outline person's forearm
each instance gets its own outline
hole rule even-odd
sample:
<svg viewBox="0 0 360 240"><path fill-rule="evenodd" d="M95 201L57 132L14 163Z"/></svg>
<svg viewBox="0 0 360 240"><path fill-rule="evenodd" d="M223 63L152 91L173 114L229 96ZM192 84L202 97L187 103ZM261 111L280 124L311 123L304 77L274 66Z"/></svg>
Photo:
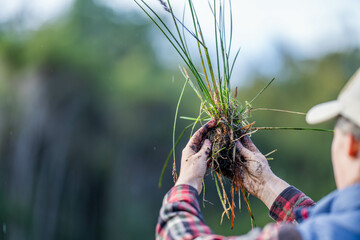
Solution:
<svg viewBox="0 0 360 240"><path fill-rule="evenodd" d="M193 239L220 240L234 240L245 239L239 236L227 237L214 234L211 230L205 223L201 214L198 201L198 197L196 189L188 185L177 185L168 192L165 197L160 212L156 229L156 240L175 239ZM246 239L258 239L261 233L260 229L255 229L248 233ZM269 235L266 231L264 235L268 236ZM272 229L270 232L275 232ZM276 232L278 228L275 228Z"/></svg>
<svg viewBox="0 0 360 240"><path fill-rule="evenodd" d="M275 200L272 205L269 211L269 215L277 222L301 222L309 217L307 208L312 206L316 203L312 199L307 196L302 192L293 186L290 186L281 192L279 196ZM295 210L298 209L298 211Z"/></svg>
<svg viewBox="0 0 360 240"><path fill-rule="evenodd" d="M197 190L189 185L177 185L168 192L165 197L161 208L157 226L156 229L156 240L171 239L182 239L186 236L198 237L200 233L212 235L212 232L208 226L206 226L201 215L198 200Z"/></svg>
<svg viewBox="0 0 360 240"><path fill-rule="evenodd" d="M280 178L273 174L268 177L268 178L265 182L263 187L260 193L259 194L258 198L263 201L264 204L270 209L272 205L275 200L280 194L281 192L290 186L289 184Z"/></svg>

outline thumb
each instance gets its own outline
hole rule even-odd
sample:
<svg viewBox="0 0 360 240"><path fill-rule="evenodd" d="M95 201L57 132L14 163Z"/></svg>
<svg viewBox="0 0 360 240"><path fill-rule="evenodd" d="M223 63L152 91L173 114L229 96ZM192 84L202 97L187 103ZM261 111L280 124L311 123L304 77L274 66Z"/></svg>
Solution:
<svg viewBox="0 0 360 240"><path fill-rule="evenodd" d="M200 150L197 154L200 155L200 158L204 158L205 161L206 159L209 155L211 151L211 145L212 145L209 139L205 139L205 140Z"/></svg>

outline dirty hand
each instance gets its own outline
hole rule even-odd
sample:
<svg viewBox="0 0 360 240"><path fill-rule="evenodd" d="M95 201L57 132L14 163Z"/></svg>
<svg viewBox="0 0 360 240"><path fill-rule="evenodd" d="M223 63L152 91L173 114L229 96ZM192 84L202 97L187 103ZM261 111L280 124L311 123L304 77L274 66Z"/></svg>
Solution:
<svg viewBox="0 0 360 240"><path fill-rule="evenodd" d="M211 151L211 144L210 140L206 139L208 133L216 124L216 120L211 120L197 131L192 137L182 152L181 165L179 177L175 185L186 184L192 186L197 189L198 193L200 194L202 187L202 181L207 169L207 162L209 154Z"/></svg>
<svg viewBox="0 0 360 240"><path fill-rule="evenodd" d="M244 136L240 141L237 141L236 145L240 153L241 157L245 160L242 170L241 175L243 184L247 191L253 195L257 197L265 203L269 209L276 198L283 190L289 186L286 182L276 176L271 170L269 166L268 162L266 158L257 148L253 143L248 136Z"/></svg>

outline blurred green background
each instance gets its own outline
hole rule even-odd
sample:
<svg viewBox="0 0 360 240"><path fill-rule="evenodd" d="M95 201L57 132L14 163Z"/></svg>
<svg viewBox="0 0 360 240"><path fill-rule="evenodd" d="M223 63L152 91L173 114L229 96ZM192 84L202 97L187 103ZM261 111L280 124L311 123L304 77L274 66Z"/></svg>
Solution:
<svg viewBox="0 0 360 240"><path fill-rule="evenodd" d="M16 20L0 23L0 239L154 239L156 221L163 196L173 184L170 167L166 171L163 188L158 189L157 184L163 163L171 147L173 118L177 101L184 81L177 68L177 63L167 65L160 61L152 42L152 34L156 31L146 16L128 12L117 12L93 0L77 0L64 15L34 30L22 30ZM337 93L360 64L360 49L352 48L311 59L300 60L283 49L280 54L285 63L277 75L279 79L254 102L254 107L274 108L305 112L314 104L336 98ZM253 135L253 140L264 154L278 148L270 164L275 173L316 200L335 189L331 165L330 148L332 137L330 133L287 131L262 131ZM222 210L211 175L206 176L206 199L213 204L206 202L202 211L207 223L218 234L233 235L245 233L250 229L250 219L245 207L236 217L234 230L230 230L230 225L227 219L220 225ZM303 116L274 112L254 112L250 121L256 121L256 126L307 126ZM260 75L255 68L246 83L239 84L239 99L243 102L252 98L272 77ZM196 116L200 104L191 89L187 88L180 110L180 115ZM271 221L265 206L255 198L250 198L257 223L260 227ZM176 152L178 160L188 137L188 133ZM178 131L189 122L178 120ZM332 129L333 122L317 126Z"/></svg>

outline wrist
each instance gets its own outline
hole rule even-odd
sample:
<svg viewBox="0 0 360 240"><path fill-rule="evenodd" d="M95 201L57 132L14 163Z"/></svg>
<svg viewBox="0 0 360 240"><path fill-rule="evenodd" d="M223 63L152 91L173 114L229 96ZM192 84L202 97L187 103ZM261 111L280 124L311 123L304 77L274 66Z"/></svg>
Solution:
<svg viewBox="0 0 360 240"><path fill-rule="evenodd" d="M187 179L181 178L181 176L180 175L177 181L176 180L175 186L181 185L183 184L188 185L193 187L197 190L198 194L200 194L202 189L202 179L198 180L200 179Z"/></svg>
<svg viewBox="0 0 360 240"><path fill-rule="evenodd" d="M273 203L283 190L290 186L289 184L271 172L267 178L265 179L264 184L259 194L258 198L263 201L264 204L270 209Z"/></svg>

